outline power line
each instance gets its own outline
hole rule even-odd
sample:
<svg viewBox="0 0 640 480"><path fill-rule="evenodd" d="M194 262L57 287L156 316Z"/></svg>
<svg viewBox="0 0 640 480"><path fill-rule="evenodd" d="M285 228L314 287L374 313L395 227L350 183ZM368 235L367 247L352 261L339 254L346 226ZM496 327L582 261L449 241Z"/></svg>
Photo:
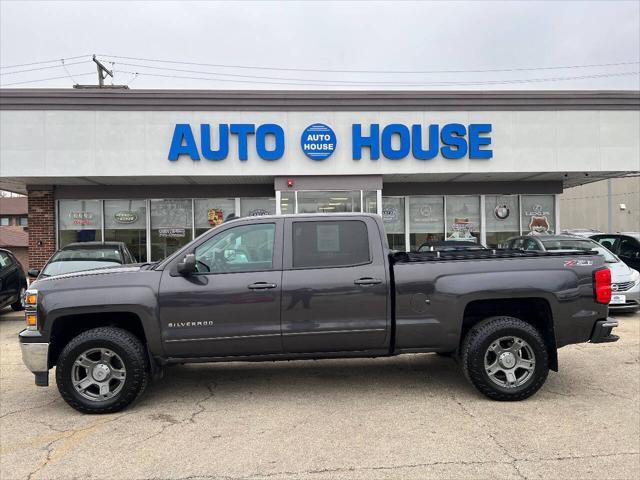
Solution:
<svg viewBox="0 0 640 480"><path fill-rule="evenodd" d="M59 59L58 61L63 63L60 65L53 65L28 69L20 70L9 72L0 72L0 76L5 75L17 74L22 73L54 68L59 68L65 66L64 61L66 59ZM75 62L67 63L66 66L75 65L79 64L86 63L86 61L79 61Z"/></svg>
<svg viewBox="0 0 640 480"><path fill-rule="evenodd" d="M485 69L462 69L440 70L365 70L318 69L306 68L298 68L276 67L241 65L219 64L200 63L172 60L154 59L135 57L119 56L104 54L97 54L100 56L118 59L142 61L150 62L214 67L223 68L250 69L307 72L342 73L362 73L385 74L420 74L443 73L487 73L548 70L623 66L628 65L639 65L640 61L630 61L611 63L557 66L535 67L509 68Z"/></svg>
<svg viewBox="0 0 640 480"><path fill-rule="evenodd" d="M342 80L312 79L284 77L278 77L251 75L232 74L228 73L202 71L194 70L178 69L166 67L158 67L140 64L120 63L120 65L140 67L149 69L187 73L222 76L227 77L257 79L262 79L284 81L307 82L311 82L311 84L340 84L369 85L399 85L415 86L445 83L449 83L448 81L434 82L408 82L386 81L364 81ZM450 81L456 84L474 84L477 82L464 82ZM496 82L502 82L502 80L496 80Z"/></svg>
<svg viewBox="0 0 640 480"><path fill-rule="evenodd" d="M0 69L4 69L36 65L47 63L59 62L62 59L58 58L55 58L57 59L42 61L12 65L0 66ZM64 60L73 60L86 57L91 57L88 53L87 55L83 55L71 57L64 58Z"/></svg>
<svg viewBox="0 0 640 480"><path fill-rule="evenodd" d="M475 81L465 82L453 81L410 83L401 82L395 83L375 82L369 83L366 85L415 86L463 86L486 85L508 84L531 83L563 81L627 76L636 75L640 75L640 71L634 71L630 72L625 72L587 75L579 76L524 79ZM155 77L195 80L221 81L226 82L241 83L264 84L294 85L309 86L317 85L314 80L310 80L305 83L292 81L288 82L249 80L233 80L226 78L196 77L190 76L183 76L143 72L136 72L124 70L120 70L121 73L128 73L134 75L143 75ZM345 85L340 81L325 81L328 85L337 86ZM213 72L208 75L218 75ZM348 84L353 86L360 85L359 84Z"/></svg>
<svg viewBox="0 0 640 480"><path fill-rule="evenodd" d="M66 75L61 76L45 78L18 82L8 83L1 83L0 86L3 87L14 85L18 85L23 84L40 82L61 79L65 79L70 78ZM75 74L77 77L89 75L94 75L96 72L87 72L85 73Z"/></svg>

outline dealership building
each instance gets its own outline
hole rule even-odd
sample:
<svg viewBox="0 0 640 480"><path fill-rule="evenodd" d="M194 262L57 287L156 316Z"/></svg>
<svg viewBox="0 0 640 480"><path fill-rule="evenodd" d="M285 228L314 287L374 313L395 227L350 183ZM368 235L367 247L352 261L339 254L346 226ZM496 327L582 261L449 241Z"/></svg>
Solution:
<svg viewBox="0 0 640 480"><path fill-rule="evenodd" d="M413 250L426 240L470 239L494 247L515 234L558 232L561 228L558 197L565 188L640 171L640 91L465 91L435 92L138 90L99 88L93 89L0 89L0 189L28 194L29 254L31 267L39 267L59 247L74 241L125 241L138 261L157 261L231 216L343 212L374 212L382 215L391 248Z"/></svg>

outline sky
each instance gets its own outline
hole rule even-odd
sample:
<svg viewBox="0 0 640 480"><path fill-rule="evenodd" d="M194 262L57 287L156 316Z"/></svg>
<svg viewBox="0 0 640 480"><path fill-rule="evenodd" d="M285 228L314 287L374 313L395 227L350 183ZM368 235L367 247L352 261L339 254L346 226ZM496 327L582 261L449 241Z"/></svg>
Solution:
<svg viewBox="0 0 640 480"><path fill-rule="evenodd" d="M131 89L156 88L224 89L402 89L406 90L535 89L640 89L640 1L426 2L144 2L126 1L41 2L0 0L0 86L10 88L71 87L74 83L97 84L96 65L90 60L93 53L114 73L113 83L129 85Z"/></svg>

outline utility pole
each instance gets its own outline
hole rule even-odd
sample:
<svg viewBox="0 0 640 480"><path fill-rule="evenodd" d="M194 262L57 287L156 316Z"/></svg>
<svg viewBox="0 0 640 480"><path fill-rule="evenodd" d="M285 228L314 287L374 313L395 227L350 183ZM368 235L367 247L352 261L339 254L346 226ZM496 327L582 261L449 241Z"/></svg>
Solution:
<svg viewBox="0 0 640 480"><path fill-rule="evenodd" d="M97 67L98 79L99 83L99 87L102 88L104 87L104 78L105 80L107 75L111 76L113 79L113 72L109 70L97 59L95 53L93 56L93 61L96 63Z"/></svg>
<svg viewBox="0 0 640 480"><path fill-rule="evenodd" d="M97 67L98 79L98 85L83 85L77 84L72 88L81 89L112 89L116 90L121 89L129 89L128 85L105 85L104 80L109 76L114 78L113 70L107 69L101 61L97 59L95 53L92 58L95 63Z"/></svg>

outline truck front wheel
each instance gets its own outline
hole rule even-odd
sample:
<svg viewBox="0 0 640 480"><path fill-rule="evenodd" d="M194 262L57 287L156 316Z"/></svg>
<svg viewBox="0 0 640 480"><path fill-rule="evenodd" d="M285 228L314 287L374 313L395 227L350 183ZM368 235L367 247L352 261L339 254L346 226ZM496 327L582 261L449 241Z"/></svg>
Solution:
<svg viewBox="0 0 640 480"><path fill-rule="evenodd" d="M503 316L487 318L470 329L463 342L461 356L463 369L466 377L482 394L494 400L505 401L523 400L538 391L544 383L548 374L548 353L543 338L533 325L514 317Z"/></svg>
<svg viewBox="0 0 640 480"><path fill-rule="evenodd" d="M61 396L72 408L85 413L112 413L124 409L144 391L148 380L149 372L145 350L139 339L129 332L119 328L101 327L83 332L71 340L61 352L56 365L56 382Z"/></svg>

